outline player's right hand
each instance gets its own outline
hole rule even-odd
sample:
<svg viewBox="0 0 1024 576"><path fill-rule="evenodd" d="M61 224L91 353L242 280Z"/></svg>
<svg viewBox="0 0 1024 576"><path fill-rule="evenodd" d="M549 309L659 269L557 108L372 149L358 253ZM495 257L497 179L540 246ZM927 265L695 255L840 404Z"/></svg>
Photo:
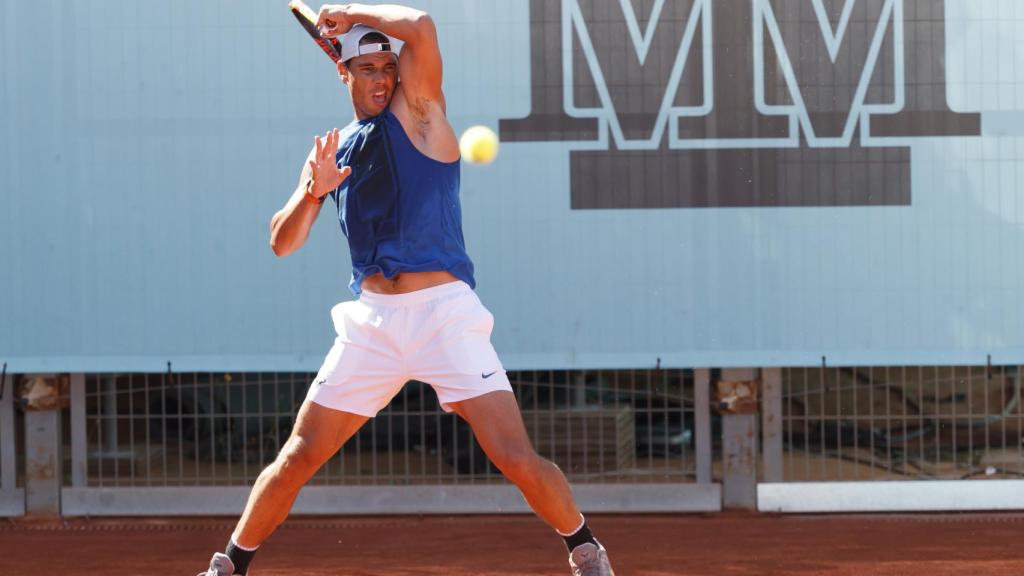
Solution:
<svg viewBox="0 0 1024 576"><path fill-rule="evenodd" d="M310 193L318 199L330 193L341 185L352 172L351 168L347 166L340 169L337 164L337 154L339 139L339 130L335 129L327 133L325 140L321 140L319 135L315 137L316 152L314 158L308 162L311 169L312 186Z"/></svg>
<svg viewBox="0 0 1024 576"><path fill-rule="evenodd" d="M348 32L353 25L349 18L347 13L348 5L337 5L325 4L320 9L316 25L322 36L329 38L335 38Z"/></svg>

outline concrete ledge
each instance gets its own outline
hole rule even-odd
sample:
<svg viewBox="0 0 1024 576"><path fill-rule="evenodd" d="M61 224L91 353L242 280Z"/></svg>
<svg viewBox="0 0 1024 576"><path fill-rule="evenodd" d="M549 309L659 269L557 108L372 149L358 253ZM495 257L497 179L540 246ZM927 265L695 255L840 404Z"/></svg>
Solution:
<svg viewBox="0 0 1024 576"><path fill-rule="evenodd" d="M364 514L429 514L530 513L529 509L517 489L509 485L461 486L420 485L416 486L310 486L303 489L291 513L306 515ZM62 488L62 515L121 516L146 515L166 516L217 515L237 516L242 512L250 491L250 486L225 487ZM713 512L721 509L721 487L717 484L630 484L626 485L580 485L573 488L578 502L585 512L613 512L648 513L671 512Z"/></svg>
<svg viewBox="0 0 1024 576"><path fill-rule="evenodd" d="M758 511L765 512L798 513L868 512L991 511L1024 510L1024 480L953 480L949 481L884 481L864 482L762 483L758 485Z"/></svg>
<svg viewBox="0 0 1024 576"><path fill-rule="evenodd" d="M13 490L6 490L0 491L0 517L8 517L23 516L25 512L25 498L23 489L15 489Z"/></svg>

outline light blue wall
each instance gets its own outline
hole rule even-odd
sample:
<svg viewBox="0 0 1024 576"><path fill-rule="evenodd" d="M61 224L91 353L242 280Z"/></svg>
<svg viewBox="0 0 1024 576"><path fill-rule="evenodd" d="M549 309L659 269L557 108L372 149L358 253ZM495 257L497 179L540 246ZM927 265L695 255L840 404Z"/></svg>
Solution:
<svg viewBox="0 0 1024 576"><path fill-rule="evenodd" d="M290 195L314 134L347 123L353 113L329 63L291 19L283 2L2 0L0 14L0 358L13 371L163 370L171 360L176 370L316 370L332 339L329 308L348 295L349 258L337 223L323 217L298 255L277 260L268 247L268 220ZM814 365L827 355L830 364L932 364L1024 362L1024 112L1024 7L1024 1L950 0L947 4L947 94L954 110L983 112L983 137L913 139L912 205L891 207L622 210L569 210L569 143L506 143L495 165L462 169L466 241L477 266L478 291L498 319L493 340L508 368L613 367L687 366ZM530 113L529 2L415 2L433 13L442 39L450 117L456 131Z"/></svg>

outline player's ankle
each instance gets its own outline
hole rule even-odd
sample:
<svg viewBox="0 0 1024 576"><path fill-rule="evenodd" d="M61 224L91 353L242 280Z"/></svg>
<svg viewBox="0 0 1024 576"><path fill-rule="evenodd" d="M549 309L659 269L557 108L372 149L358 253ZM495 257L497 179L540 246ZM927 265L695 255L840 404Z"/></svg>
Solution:
<svg viewBox="0 0 1024 576"><path fill-rule="evenodd" d="M242 576L246 575L250 564L259 546L253 547L244 547L236 543L235 538L232 537L225 549L225 553L231 560L235 567L235 573Z"/></svg>
<svg viewBox="0 0 1024 576"><path fill-rule="evenodd" d="M597 545L597 541L593 536L583 516L581 514L579 526L569 533L564 533L560 531L556 531L564 540L569 552L571 552L580 545L587 543Z"/></svg>

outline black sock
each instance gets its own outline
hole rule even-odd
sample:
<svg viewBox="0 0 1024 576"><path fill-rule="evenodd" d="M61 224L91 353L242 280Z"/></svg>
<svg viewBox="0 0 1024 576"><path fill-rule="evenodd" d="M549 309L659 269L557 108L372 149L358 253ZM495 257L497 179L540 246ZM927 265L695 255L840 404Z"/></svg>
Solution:
<svg viewBox="0 0 1024 576"><path fill-rule="evenodd" d="M563 536L567 547L570 553L579 545L587 543L593 543L596 547L597 543L585 521L584 521L581 527L574 533L568 536Z"/></svg>
<svg viewBox="0 0 1024 576"><path fill-rule="evenodd" d="M226 548L225 553L231 560L235 567L235 574L244 576L247 573L249 565L256 553L256 549L250 550L246 550L237 546L232 538L229 542Z"/></svg>

